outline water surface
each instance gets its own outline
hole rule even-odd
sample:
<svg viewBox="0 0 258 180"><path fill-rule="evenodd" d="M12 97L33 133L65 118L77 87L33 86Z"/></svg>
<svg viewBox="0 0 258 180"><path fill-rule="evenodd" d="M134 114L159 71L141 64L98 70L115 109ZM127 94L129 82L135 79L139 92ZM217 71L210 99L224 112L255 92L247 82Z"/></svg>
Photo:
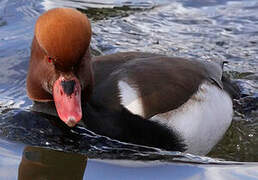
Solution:
<svg viewBox="0 0 258 180"><path fill-rule="evenodd" d="M3 159L0 163L0 171L11 169L6 176L11 178L12 172L17 172L18 164L20 163L25 146L31 145L45 147L62 151L78 153L94 159L102 158L117 159L154 160L170 162L179 161L201 163L226 163L215 158L220 158L224 160L239 162L258 162L258 108L258 50L257 46L258 40L258 0L232 1L221 0L209 1L193 1L189 0L179 1L158 0L148 1L125 1L121 0L113 1L69 1L59 0L31 1L21 0L13 1L1 0L0 5L0 59L2 63L0 69L0 135L3 142L0 146L0 154ZM38 16L45 11L55 7L74 7L87 14L92 22L93 35L92 40L93 55L109 54L124 51L137 51L152 52L176 56L208 60L219 59L228 61L225 67L226 74L234 79L241 88L241 99L234 102L235 110L234 118L231 126L222 140L206 157L200 157L188 154L183 154L176 152L165 152L158 149L138 146L120 142L94 134L82 127L78 127L71 130L62 125L57 118L43 114L31 112L30 107L33 103L27 98L25 86L30 50L31 41L33 37L34 24ZM198 170L200 166L181 165L185 168L191 167L193 171ZM179 164L172 164L168 168L181 168ZM113 166L109 166L93 161L100 166L110 167L112 171ZM251 166L250 172L254 172L255 166ZM6 145L11 142L16 142L10 146ZM245 163L243 167L250 168ZM127 171L120 168L120 172ZM220 168L214 165L215 170ZM149 168L146 173L152 172ZM228 170L229 174L235 172ZM9 165L6 161L10 161Z"/></svg>

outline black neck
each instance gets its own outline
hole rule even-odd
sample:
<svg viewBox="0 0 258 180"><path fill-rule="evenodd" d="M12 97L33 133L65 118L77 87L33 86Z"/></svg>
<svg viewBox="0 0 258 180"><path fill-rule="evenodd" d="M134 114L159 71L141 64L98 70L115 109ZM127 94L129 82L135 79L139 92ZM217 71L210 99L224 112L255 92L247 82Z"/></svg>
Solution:
<svg viewBox="0 0 258 180"><path fill-rule="evenodd" d="M171 130L160 124L151 120L147 120L137 115L134 115L124 108L121 107L121 111L113 112L109 111L105 108L99 107L94 106L87 103L84 110L84 121L88 129L93 131L98 134L107 136L121 141L142 145L150 146L172 151L184 151L186 147L179 136Z"/></svg>

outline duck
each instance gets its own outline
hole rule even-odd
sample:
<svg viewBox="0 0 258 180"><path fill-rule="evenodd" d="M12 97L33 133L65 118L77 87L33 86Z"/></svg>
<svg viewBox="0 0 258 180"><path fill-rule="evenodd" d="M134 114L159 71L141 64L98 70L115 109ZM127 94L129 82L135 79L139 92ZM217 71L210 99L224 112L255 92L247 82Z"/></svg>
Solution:
<svg viewBox="0 0 258 180"><path fill-rule="evenodd" d="M231 81L223 76L223 62L205 61L194 59L189 59L145 52L119 52L114 54L92 57L90 51L90 44L92 31L90 22L86 15L75 9L69 8L56 8L47 11L40 15L36 21L34 35L31 47L31 53L26 83L28 97L36 104L54 104L50 110L54 110L61 121L71 128L82 122L86 128L98 134L125 142L158 148L171 151L178 151L202 155L207 155L223 136L231 124L233 112L232 99L237 92Z"/></svg>

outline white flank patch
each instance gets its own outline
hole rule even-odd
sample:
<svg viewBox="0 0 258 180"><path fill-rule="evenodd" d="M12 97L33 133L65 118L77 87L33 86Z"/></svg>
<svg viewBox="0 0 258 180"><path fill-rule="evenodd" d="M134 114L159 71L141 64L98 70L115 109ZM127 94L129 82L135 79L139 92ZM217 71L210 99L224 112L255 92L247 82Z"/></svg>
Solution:
<svg viewBox="0 0 258 180"><path fill-rule="evenodd" d="M177 109L170 111L166 113L156 115L151 118L151 120L157 121L163 124L172 129L180 134L187 146L187 152L195 154L204 155L208 153L212 148L222 137L230 125L231 124L233 111L232 106L232 101L229 95L224 91L220 89L216 86L209 83L210 82L204 82L200 87L197 93L191 97L188 101Z"/></svg>
<svg viewBox="0 0 258 180"><path fill-rule="evenodd" d="M118 88L120 92L121 104L122 105L126 108L132 113L144 117L144 111L141 98L137 89L138 88L134 88L131 86L126 82L121 80L121 81L118 82Z"/></svg>

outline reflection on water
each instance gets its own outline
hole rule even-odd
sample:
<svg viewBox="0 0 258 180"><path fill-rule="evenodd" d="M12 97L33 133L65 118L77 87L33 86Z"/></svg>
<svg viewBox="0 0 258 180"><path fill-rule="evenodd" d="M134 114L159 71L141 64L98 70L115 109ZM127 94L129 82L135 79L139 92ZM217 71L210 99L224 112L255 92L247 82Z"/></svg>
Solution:
<svg viewBox="0 0 258 180"><path fill-rule="evenodd" d="M95 1L86 2L82 1L47 0L43 1L31 0L10 1L4 0L0 2L0 60L2 64L0 68L0 135L10 140L21 142L30 145L35 145L54 148L55 149L83 153L95 158L143 159L154 160L158 159L172 161L178 159L203 163L209 162L216 163L218 160L171 152L165 152L155 149L122 143L102 136L98 136L82 127L78 127L70 130L59 124L55 117L29 112L31 102L27 97L25 89L25 80L30 52L30 47L35 20L45 10L55 7L75 7L88 14L92 21L93 32L92 47L95 54L108 54L120 51L140 51L153 52L171 55L203 59L223 59L229 62L226 66L227 74L237 81L242 91L242 99L235 103L236 113L231 127L219 145L215 147L209 156L240 161L258 161L258 134L257 103L258 91L257 82L258 52L257 47L258 39L257 26L258 14L258 0L238 1L217 0L213 1L194 1L190 0L178 1L159 0L145 1L125 1L121 0Z"/></svg>
<svg viewBox="0 0 258 180"><path fill-rule="evenodd" d="M13 156L4 156L6 160L6 167L0 167L0 178L6 180L10 179L29 180L31 179L36 180L46 179L51 180L55 180L59 179L66 180L107 179L118 180L123 179L127 180L136 179L173 179L175 178L179 180L192 179L208 179L235 180L239 179L244 180L250 180L258 178L257 164L233 165L199 165L180 163L166 163L159 161L148 161L116 160L95 160L89 159L84 155L69 153L39 147L25 146L27 147L20 146L15 147L21 152L14 152L6 147L2 148L10 154L15 153ZM1 144L6 142L1 140ZM12 143L8 143L10 147ZM1 173L3 172L9 172L7 173Z"/></svg>
<svg viewBox="0 0 258 180"><path fill-rule="evenodd" d="M43 148L27 146L24 150L21 162L19 166L18 177L19 180L28 180L47 179L52 180L50 179L75 180L79 180L83 179L83 177L87 162L87 157L79 154L74 154L55 151L48 150Z"/></svg>

